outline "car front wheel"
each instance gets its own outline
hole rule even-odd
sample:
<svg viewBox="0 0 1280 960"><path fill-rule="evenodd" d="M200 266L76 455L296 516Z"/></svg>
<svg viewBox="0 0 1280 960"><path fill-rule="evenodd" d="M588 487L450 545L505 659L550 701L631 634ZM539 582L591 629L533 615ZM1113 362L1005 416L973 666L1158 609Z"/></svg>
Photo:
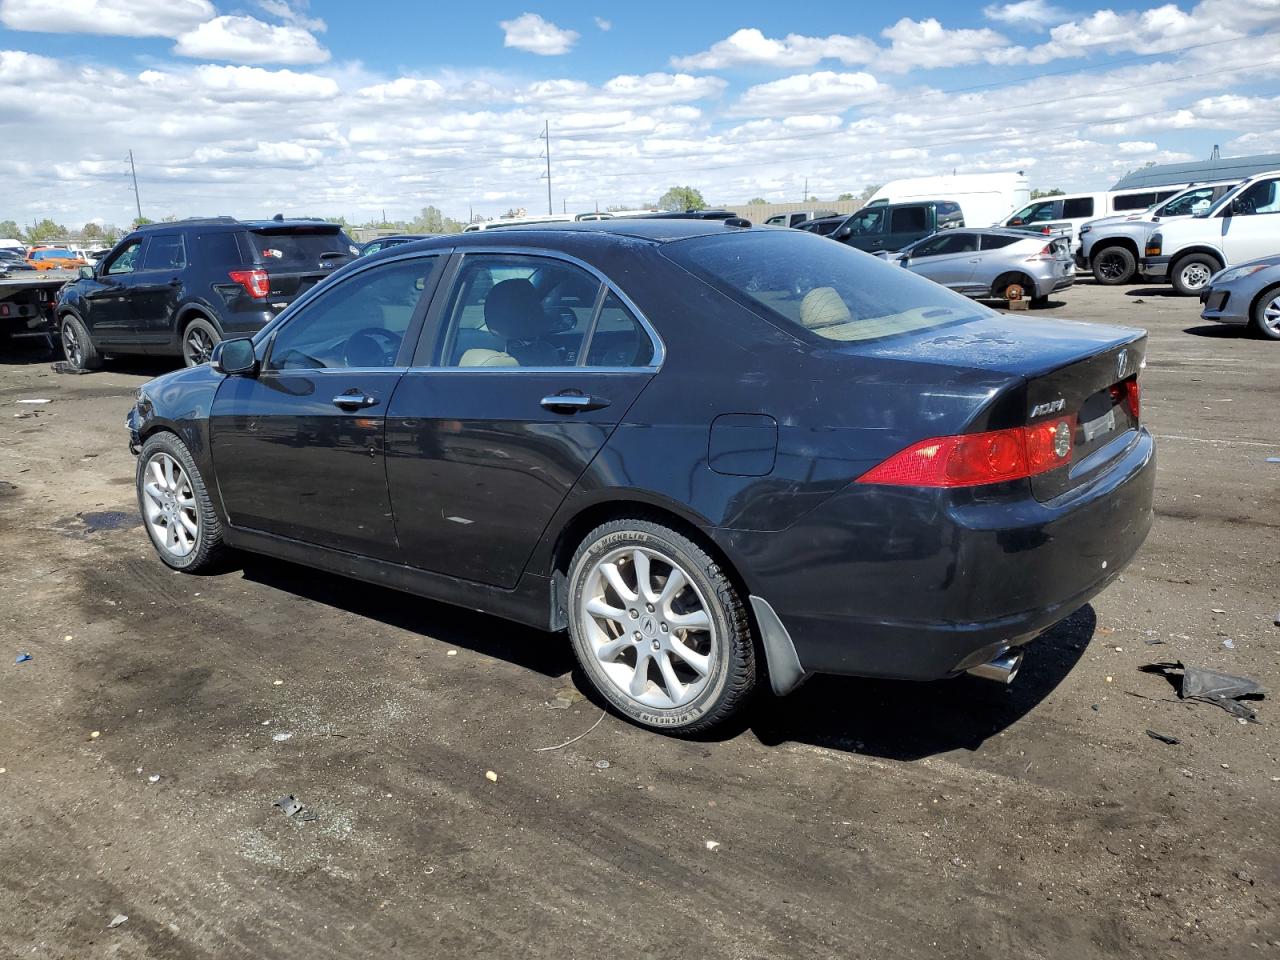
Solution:
<svg viewBox="0 0 1280 960"><path fill-rule="evenodd" d="M1212 276L1221 269L1221 264L1208 254L1191 254L1180 259L1174 264L1171 273L1171 281L1176 291L1180 294L1186 296L1198 295L1208 283Z"/></svg>
<svg viewBox="0 0 1280 960"><path fill-rule="evenodd" d="M569 573L570 633L577 659L596 690L617 711L638 725L684 734L698 733L721 723L741 709L754 689L757 675L750 620L738 591L718 563L690 539L662 525L640 520L619 520L602 525L588 535L574 556Z"/></svg>
<svg viewBox="0 0 1280 960"><path fill-rule="evenodd" d="M1280 287L1275 287L1265 292L1258 298L1253 307L1251 320L1253 332L1262 337L1273 340L1280 340Z"/></svg>
<svg viewBox="0 0 1280 960"><path fill-rule="evenodd" d="M221 560L227 549L222 540L222 527L212 504L207 487L185 444L170 432L152 434L144 443L137 462L136 483L138 501L147 532L162 561L171 568L192 573L208 570Z"/></svg>
<svg viewBox="0 0 1280 960"><path fill-rule="evenodd" d="M1134 254L1124 247L1111 245L1096 255L1093 262L1093 273L1097 282L1102 285L1119 285L1129 283L1135 275L1137 266Z"/></svg>

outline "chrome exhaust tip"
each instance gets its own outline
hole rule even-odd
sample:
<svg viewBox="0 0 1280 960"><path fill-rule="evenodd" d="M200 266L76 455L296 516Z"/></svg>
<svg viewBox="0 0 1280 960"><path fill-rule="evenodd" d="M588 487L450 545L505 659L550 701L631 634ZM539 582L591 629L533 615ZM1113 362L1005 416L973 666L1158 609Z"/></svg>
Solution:
<svg viewBox="0 0 1280 960"><path fill-rule="evenodd" d="M988 662L969 668L966 672L975 676L1009 685L1013 682L1022 663L1023 653L1021 649L1005 651Z"/></svg>

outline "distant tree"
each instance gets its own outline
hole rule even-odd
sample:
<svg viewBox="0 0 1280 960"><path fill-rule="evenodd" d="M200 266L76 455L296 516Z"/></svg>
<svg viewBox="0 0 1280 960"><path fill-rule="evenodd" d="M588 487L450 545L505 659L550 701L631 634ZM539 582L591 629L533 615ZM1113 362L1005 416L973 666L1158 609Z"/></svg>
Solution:
<svg viewBox="0 0 1280 960"><path fill-rule="evenodd" d="M140 226L147 225L154 223L155 221L149 218L143 216L139 216L132 222L135 229Z"/></svg>
<svg viewBox="0 0 1280 960"><path fill-rule="evenodd" d="M22 230L14 220L0 220L0 238L18 240L22 239Z"/></svg>
<svg viewBox="0 0 1280 960"><path fill-rule="evenodd" d="M66 237L69 231L66 227L49 219L45 218L31 227L27 234L27 240L32 243L36 243Z"/></svg>
<svg viewBox="0 0 1280 960"><path fill-rule="evenodd" d="M855 195L851 193L846 192L839 195L837 199L839 201L851 201L855 199Z"/></svg>
<svg viewBox="0 0 1280 960"><path fill-rule="evenodd" d="M873 197L875 193L879 191L883 185L879 184L873 184L868 186L855 198L850 198L860 200L864 205Z"/></svg>
<svg viewBox="0 0 1280 960"><path fill-rule="evenodd" d="M108 224L103 231L102 242L107 245L114 245L120 237L121 232L117 226Z"/></svg>
<svg viewBox="0 0 1280 960"><path fill-rule="evenodd" d="M432 205L430 205L422 209L418 217L409 224L410 232L423 233L444 233L444 219L439 209Z"/></svg>
<svg viewBox="0 0 1280 960"><path fill-rule="evenodd" d="M819 198L815 195L811 195L807 198L807 202L819 202Z"/></svg>
<svg viewBox="0 0 1280 960"><path fill-rule="evenodd" d="M1043 198L1065 195L1063 190L1055 187L1045 191L1035 189L1031 190L1030 199L1035 200Z"/></svg>
<svg viewBox="0 0 1280 960"><path fill-rule="evenodd" d="M85 224L81 232L82 235L85 240L100 240L103 235L102 227L98 224L92 221Z"/></svg>
<svg viewBox="0 0 1280 960"><path fill-rule="evenodd" d="M463 231L465 225L461 222L446 216L443 220L441 232L447 234L459 233Z"/></svg>
<svg viewBox="0 0 1280 960"><path fill-rule="evenodd" d="M171 213L162 217L160 222L167 223L172 223L177 221L178 217L174 214Z"/></svg>
<svg viewBox="0 0 1280 960"><path fill-rule="evenodd" d="M748 205L761 205L769 203L765 198L761 197L755 197L747 201Z"/></svg>
<svg viewBox="0 0 1280 960"><path fill-rule="evenodd" d="M708 207L699 189L686 186L673 186L660 197L657 204L659 208L665 211L678 212L689 210L702 210Z"/></svg>

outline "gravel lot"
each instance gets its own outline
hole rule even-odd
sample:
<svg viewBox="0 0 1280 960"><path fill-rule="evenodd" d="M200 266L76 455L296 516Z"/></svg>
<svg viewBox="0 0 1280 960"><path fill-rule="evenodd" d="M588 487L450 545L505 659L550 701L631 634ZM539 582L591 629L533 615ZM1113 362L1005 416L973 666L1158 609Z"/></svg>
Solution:
<svg viewBox="0 0 1280 960"><path fill-rule="evenodd" d="M1156 525L1140 557L1106 593L1036 642L1012 690L971 678L925 685L818 678L786 700L761 699L742 725L709 742L684 742L643 732L609 716L576 744L545 752L593 727L602 710L585 697L565 639L269 560L215 577L168 573L138 524L123 418L135 386L164 368L130 364L85 377L57 376L35 352L0 355L0 957L60 958L649 957L695 954L701 957L1280 957L1280 702L1260 701L1259 724L1241 724L1216 706L1179 703L1167 680L1139 671L1149 661L1178 659L1256 678L1280 692L1280 477L1279 346L1199 323L1198 304L1154 288L1105 289L1081 282L1044 314L1140 325L1151 331L1143 414L1160 441ZM289 793L305 806L289 819L272 802ZM1176 746L1149 738L1147 729L1180 738Z"/></svg>

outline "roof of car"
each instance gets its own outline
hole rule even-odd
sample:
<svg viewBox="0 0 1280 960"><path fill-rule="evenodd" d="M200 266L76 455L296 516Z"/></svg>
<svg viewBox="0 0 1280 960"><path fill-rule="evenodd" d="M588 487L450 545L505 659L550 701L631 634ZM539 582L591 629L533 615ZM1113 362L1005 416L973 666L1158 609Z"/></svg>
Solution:
<svg viewBox="0 0 1280 960"><path fill-rule="evenodd" d="M490 246L510 244L536 246L538 240L554 242L555 237L592 235L607 241L621 242L639 240L658 243L753 230L780 231L774 227L743 227L719 220L624 218L616 218L611 220L543 223L519 227L514 226L498 231L476 231L440 236L395 247L396 252L405 253L407 247L425 249L446 246ZM380 251L372 256L379 257L386 251Z"/></svg>
<svg viewBox="0 0 1280 960"><path fill-rule="evenodd" d="M188 227L202 227L219 226L231 228L266 229L321 227L340 229L342 225L323 220L302 218L294 219L240 220L227 216L219 217L194 217L171 221L154 222L137 226L133 233L161 230L170 230Z"/></svg>

